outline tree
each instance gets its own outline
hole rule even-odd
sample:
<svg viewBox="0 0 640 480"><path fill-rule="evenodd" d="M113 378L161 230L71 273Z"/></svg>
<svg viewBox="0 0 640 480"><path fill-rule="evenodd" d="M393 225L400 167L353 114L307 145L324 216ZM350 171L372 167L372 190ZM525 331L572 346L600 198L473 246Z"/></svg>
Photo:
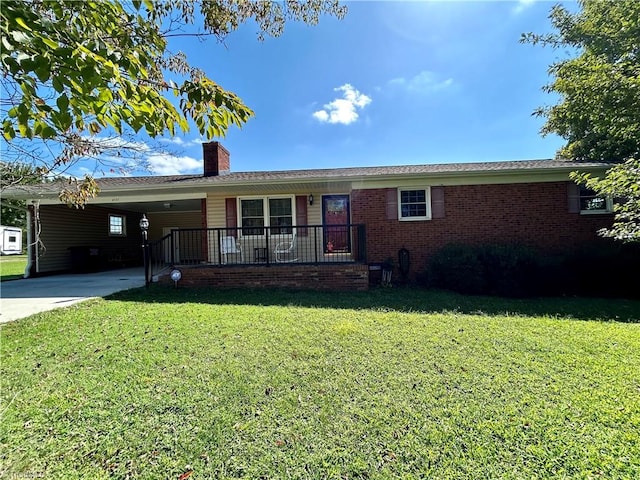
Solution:
<svg viewBox="0 0 640 480"><path fill-rule="evenodd" d="M572 13L560 4L552 7L549 18L555 31L547 35L523 34L521 41L556 48L569 48L574 56L560 60L550 66L551 83L543 87L546 92L559 94L560 100L556 105L539 108L533 113L546 119L541 131L543 135L554 133L563 137L567 143L556 153L560 157L577 161L598 161L619 164L609 170L602 179L577 173L572 176L578 183L583 183L600 195L618 197L625 200L615 206L616 216L614 226L599 233L621 240L640 240L640 206L638 186L638 160L640 156L640 3L636 0L578 0L578 12Z"/></svg>
<svg viewBox="0 0 640 480"><path fill-rule="evenodd" d="M168 40L171 36L188 35L203 38L211 35L221 41L241 24L253 20L259 27L259 37L281 35L286 21L301 21L315 25L323 13L343 17L347 10L335 0L326 0L237 2L233 0L159 0L107 1L45 0L17 1L3 0L0 11L2 42L0 57L2 100L0 111L0 124L6 147L5 156L13 154L14 160L29 159L48 173L57 173L74 162L89 158L99 158L106 153L135 152L135 143L113 140L143 130L151 137L188 131L192 120L199 133L208 139L221 136L233 125L241 126L254 114L237 95L217 84L202 71L191 66L183 54L168 51ZM69 203L82 203L98 192L95 181L88 175L83 181L61 193L61 199ZM193 31L200 16L204 22L199 30Z"/></svg>
<svg viewBox="0 0 640 480"><path fill-rule="evenodd" d="M42 175L39 169L29 164L0 162L0 185L3 189L6 187L14 187L20 185L34 185L42 182ZM2 199L0 215L2 225L15 226L26 230L26 202L18 200L10 200Z"/></svg>
<svg viewBox="0 0 640 480"><path fill-rule="evenodd" d="M622 241L640 241L640 160L630 159L612 167L603 178L593 177L587 173L572 172L571 176L577 183L582 184L595 191L602 196L619 200L614 203L615 220L611 228L606 228L599 231L602 236L609 237Z"/></svg>

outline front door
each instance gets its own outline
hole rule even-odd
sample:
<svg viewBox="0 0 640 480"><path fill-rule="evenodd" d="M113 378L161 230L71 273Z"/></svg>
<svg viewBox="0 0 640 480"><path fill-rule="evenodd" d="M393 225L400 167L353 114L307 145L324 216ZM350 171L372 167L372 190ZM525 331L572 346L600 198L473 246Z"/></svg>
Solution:
<svg viewBox="0 0 640 480"><path fill-rule="evenodd" d="M350 214L349 195L324 195L322 198L322 209L323 233L324 253L350 253L351 249L350 232Z"/></svg>

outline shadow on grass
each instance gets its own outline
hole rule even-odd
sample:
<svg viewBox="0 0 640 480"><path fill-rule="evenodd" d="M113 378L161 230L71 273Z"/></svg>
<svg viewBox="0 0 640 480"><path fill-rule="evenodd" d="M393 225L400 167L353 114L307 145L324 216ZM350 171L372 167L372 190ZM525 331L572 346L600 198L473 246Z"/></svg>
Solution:
<svg viewBox="0 0 640 480"><path fill-rule="evenodd" d="M24 278L24 274L13 274L11 275L1 275L0 278L0 282L10 281L12 280L16 280Z"/></svg>
<svg viewBox="0 0 640 480"><path fill-rule="evenodd" d="M209 288L174 288L152 284L149 289L136 289L114 294L106 299L152 303L197 303L215 305L236 305L295 306L319 308L360 309L388 311L435 313L450 312L495 316L500 315L539 316L584 320L601 320L627 322L640 322L640 301L636 300L568 297L558 298L511 299L507 298L462 295L450 292L405 287L375 288L367 292L322 292L264 289L231 289L225 290Z"/></svg>

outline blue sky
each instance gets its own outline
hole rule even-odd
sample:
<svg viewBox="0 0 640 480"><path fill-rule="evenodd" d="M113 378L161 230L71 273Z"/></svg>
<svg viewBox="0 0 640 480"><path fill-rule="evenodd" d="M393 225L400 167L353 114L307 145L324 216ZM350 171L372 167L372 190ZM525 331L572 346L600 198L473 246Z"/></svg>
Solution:
<svg viewBox="0 0 640 480"><path fill-rule="evenodd" d="M556 99L541 89L548 81L547 68L564 52L518 42L522 32L542 33L550 30L548 15L553 2L525 0L521 1L347 2L350 11L343 20L325 16L317 26L289 23L281 37L257 41L257 28L249 23L227 37L223 45L212 39L204 44L192 38L174 39L169 48L184 51L192 64L204 70L210 78L239 95L256 114L242 129L233 127L221 141L231 153L232 171L245 171L510 160L552 158L563 140L554 136L543 138L538 134L544 120L531 116L537 106L554 104ZM194 133L160 140L176 152L176 158L159 155L149 159L155 174L201 173L201 139Z"/></svg>

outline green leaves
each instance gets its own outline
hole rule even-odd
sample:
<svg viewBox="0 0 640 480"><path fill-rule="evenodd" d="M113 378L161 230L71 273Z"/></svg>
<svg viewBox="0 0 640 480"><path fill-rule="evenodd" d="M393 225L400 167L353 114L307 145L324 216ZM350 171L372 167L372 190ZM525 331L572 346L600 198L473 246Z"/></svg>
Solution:
<svg viewBox="0 0 640 480"><path fill-rule="evenodd" d="M232 124L240 126L254 113L236 96L224 90L198 71L198 78L187 78L180 83L164 81L162 72L166 43L161 31L161 17L154 18L154 4L150 3L135 2L130 8L119 2L79 2L71 1L32 3L3 1L2 18L3 48L1 61L2 71L22 93L14 105L21 107L2 119L4 137L9 141L19 137L48 139L72 129L94 135L111 126L118 134L129 128L136 132L143 129L152 137L189 129L189 120L193 120L201 134L208 137L223 135ZM180 109L162 95L169 87L180 99Z"/></svg>
<svg viewBox="0 0 640 480"><path fill-rule="evenodd" d="M581 11L572 13L559 5L552 8L550 18L556 31L547 35L525 34L521 41L555 47L568 46L578 49L578 55L557 62L550 66L549 72L553 79L543 90L560 96L559 104L536 110L535 115L547 118L541 131L543 135L553 133L561 136L568 142L558 151L558 156L579 161L598 161L621 163L608 171L604 178L600 179L577 173L572 178L604 196L625 199L615 204L615 217L612 228L600 230L601 235L624 241L640 241L640 130L640 2L633 0L602 1L598 0L581 0Z"/></svg>
<svg viewBox="0 0 640 480"><path fill-rule="evenodd" d="M587 173L573 172L570 177L575 181L595 191L598 195L613 199L615 216L613 224L610 228L604 229L599 232L602 236L609 237L625 242L640 242L640 159L630 159L612 167L603 178L593 177Z"/></svg>
<svg viewBox="0 0 640 480"><path fill-rule="evenodd" d="M56 140L64 154L54 157L49 164L59 166L74 161L86 152L76 149L78 138L97 135L110 128L118 134L144 131L151 137L188 131L192 123L206 139L223 136L232 125L241 126L254 114L240 98L209 79L204 72L189 65L185 56L168 52L166 34L184 34L196 22L195 9L199 8L205 31L222 37L244 22L254 18L262 33L278 35L287 19L314 24L323 12L342 17L347 10L334 0L292 2L239 2L228 0L212 2L193 0L159 0L108 1L46 0L25 1L2 0L1 17L0 79L4 92L11 92L8 109L0 113L1 133L10 146L25 140ZM101 153L99 148L90 155L95 158ZM85 191L89 195L96 193L90 188ZM170 92L172 100L164 96Z"/></svg>
<svg viewBox="0 0 640 480"><path fill-rule="evenodd" d="M542 129L542 134L556 133L566 139L568 143L559 151L559 156L577 160L598 160L608 162L619 162L632 157L640 157L640 36L640 3L635 0L621 0L613 2L594 0L582 0L580 12L572 13L559 5L552 8L550 18L556 32L547 35L525 34L520 41L559 48L565 45L579 50L575 57L560 60L549 67L549 72L553 79L543 90L561 96L558 105L536 111L536 115L546 117L546 123Z"/></svg>

